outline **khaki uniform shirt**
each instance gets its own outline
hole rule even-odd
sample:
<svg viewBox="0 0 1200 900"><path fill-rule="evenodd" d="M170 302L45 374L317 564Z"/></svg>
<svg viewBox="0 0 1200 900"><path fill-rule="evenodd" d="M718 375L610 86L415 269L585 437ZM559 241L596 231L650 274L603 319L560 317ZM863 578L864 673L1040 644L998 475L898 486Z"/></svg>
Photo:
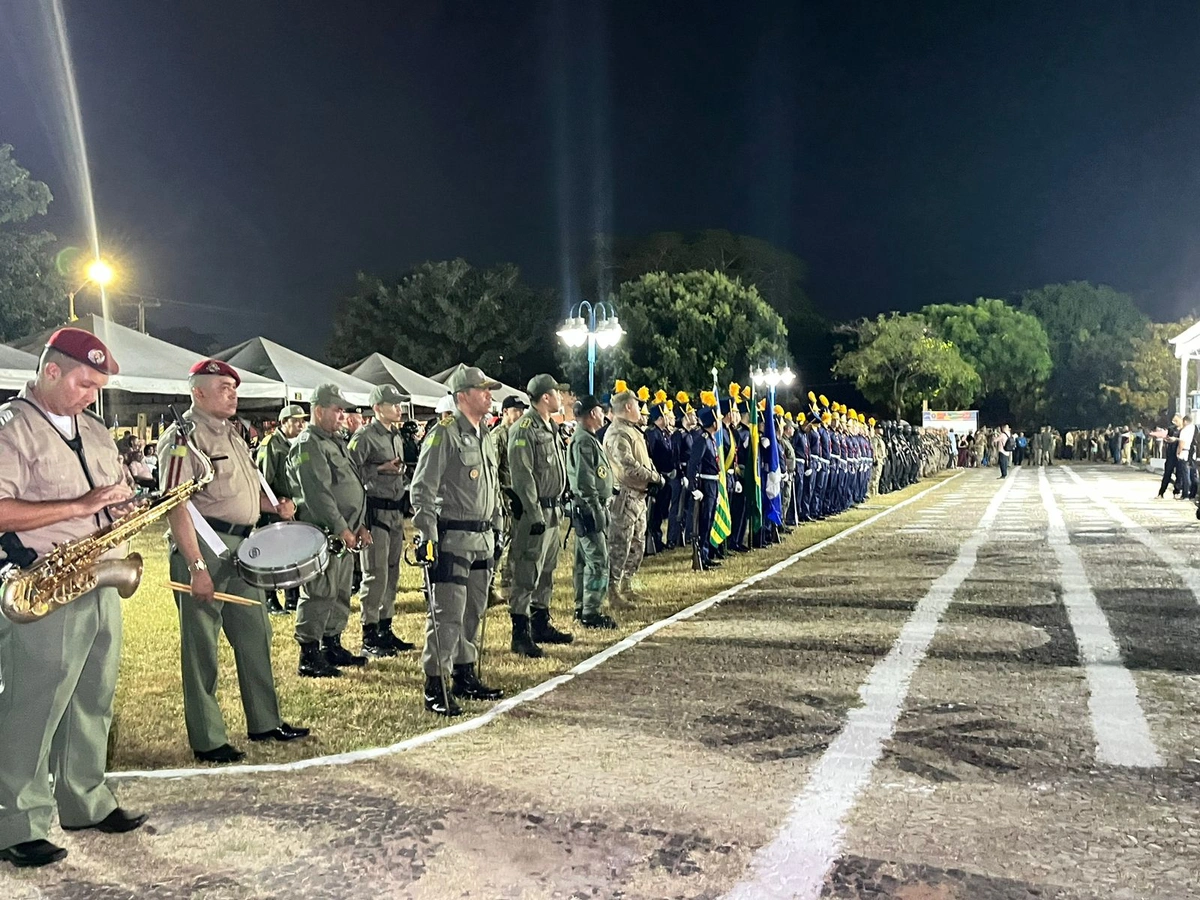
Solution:
<svg viewBox="0 0 1200 900"><path fill-rule="evenodd" d="M124 475L116 445L102 420L86 411L74 418L76 434L81 441L81 459L71 448L62 434L33 403L16 400L0 406L0 498L28 501L58 501L78 499L94 487L102 487L124 482ZM81 516L17 534L23 545L41 556L57 545L86 537L112 521L104 511L94 516ZM29 399L29 384L18 395Z"/></svg>
<svg viewBox="0 0 1200 900"><path fill-rule="evenodd" d="M499 481L501 488L512 488L512 482L508 456L508 442L511 425L503 422L490 431L490 440L496 451Z"/></svg>
<svg viewBox="0 0 1200 900"><path fill-rule="evenodd" d="M267 436L258 448L257 459L257 466L267 482L278 497L290 497L290 491L286 470L286 462L292 441L277 429Z"/></svg>
<svg viewBox="0 0 1200 900"><path fill-rule="evenodd" d="M414 509L413 522L423 539L443 542L446 550L494 551L493 531L478 532L450 530L439 535L438 522L454 520L491 523L494 530L499 530L502 524L499 500L498 466L494 444L489 440L486 426L475 427L459 412L441 420L430 429L422 443L420 456L410 485L411 502Z"/></svg>
<svg viewBox="0 0 1200 900"><path fill-rule="evenodd" d="M191 438L198 450L207 456L214 469L213 480L191 498L191 502L202 516L239 525L253 526L261 516L261 488L255 463L235 421L215 417L193 406L182 417L195 425ZM169 449L159 467L159 483L162 490L169 490L204 474L203 464L186 444L176 445L177 425L171 424L161 435L158 446Z"/></svg>
<svg viewBox="0 0 1200 900"><path fill-rule="evenodd" d="M369 424L358 430L349 442L349 454L370 497L400 501L407 486L403 467L397 472L380 472L379 466L402 457L403 450L401 438L398 429L391 429L375 419Z"/></svg>
<svg viewBox="0 0 1200 900"><path fill-rule="evenodd" d="M545 523L544 509L538 501L560 501L566 487L566 468L565 449L559 438L557 427L552 421L546 422L535 409L529 408L510 430L508 451L513 490L521 502L523 518L528 516L531 523Z"/></svg>
<svg viewBox="0 0 1200 900"><path fill-rule="evenodd" d="M297 519L316 525L335 537L347 530L356 531L364 522L365 492L356 468L350 458L347 447L340 434L325 432L310 421L290 447L287 467L290 495L297 507Z"/></svg>
<svg viewBox="0 0 1200 900"><path fill-rule="evenodd" d="M628 490L643 493L647 491L650 484L659 482L659 477L651 462L644 435L638 426L622 419L614 419L607 430L603 445L614 470L617 484L622 491Z"/></svg>
<svg viewBox="0 0 1200 900"><path fill-rule="evenodd" d="M603 446L594 434L579 426L573 435L568 450L568 474L570 486L577 502L590 513L598 529L602 532L607 528L607 508L615 487L615 477Z"/></svg>

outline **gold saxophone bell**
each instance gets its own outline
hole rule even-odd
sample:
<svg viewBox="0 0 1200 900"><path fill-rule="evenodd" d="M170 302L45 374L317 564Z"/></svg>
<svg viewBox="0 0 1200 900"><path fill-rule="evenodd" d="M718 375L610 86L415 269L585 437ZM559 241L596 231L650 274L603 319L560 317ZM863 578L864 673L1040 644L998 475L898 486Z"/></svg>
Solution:
<svg viewBox="0 0 1200 900"><path fill-rule="evenodd" d="M121 599L128 599L137 591L143 574L144 566L142 555L132 551L125 559L103 560L97 564L94 570L97 580L96 587L115 587Z"/></svg>

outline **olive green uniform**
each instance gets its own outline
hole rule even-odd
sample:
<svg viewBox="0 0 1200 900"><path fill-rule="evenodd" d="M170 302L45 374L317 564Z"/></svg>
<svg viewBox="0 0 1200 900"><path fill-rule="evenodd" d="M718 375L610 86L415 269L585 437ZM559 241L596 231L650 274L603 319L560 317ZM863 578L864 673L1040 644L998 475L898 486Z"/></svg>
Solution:
<svg viewBox="0 0 1200 900"><path fill-rule="evenodd" d="M503 539L506 548L499 563L500 569L496 583L510 589L513 583L512 554L508 549L511 542L512 534L513 512L510 501L506 492L512 488L511 472L508 457L508 444L511 425L503 422L490 431L489 441L493 445L497 459L501 506L504 513Z"/></svg>
<svg viewBox="0 0 1200 900"><path fill-rule="evenodd" d="M366 489L366 521L371 533L372 543L361 554L363 577L360 594L363 625L376 625L380 620L391 621L394 615L404 537L404 519L402 511L402 499L407 486L403 467L397 472L381 471L380 466L402 457L403 449L399 432L376 419L358 430L349 443L349 454Z"/></svg>
<svg viewBox="0 0 1200 900"><path fill-rule="evenodd" d="M474 427L461 412L442 418L426 435L409 490L414 511L413 523L423 541L436 541L436 559L431 571L434 616L428 618L422 663L426 675L445 678L454 666L475 664L477 657L475 641L486 608L496 535L501 523L495 446L488 440L486 426Z"/></svg>
<svg viewBox="0 0 1200 900"><path fill-rule="evenodd" d="M47 837L56 803L62 825L87 826L102 820L119 805L105 781L104 769L122 638L121 605L115 588L94 589L36 622L16 625L0 615L0 825L0 849ZM124 480L117 449L103 421L86 412L75 417L75 433L82 443L78 458L60 431L29 402L14 401L0 407L0 498L39 501L76 499L94 487L116 484ZM110 521L105 513L68 520L15 535L28 548L42 556L57 544L85 538Z"/></svg>
<svg viewBox="0 0 1200 900"><path fill-rule="evenodd" d="M261 515L261 487L256 466L236 424L193 407L182 416L194 425L191 442L212 461L214 479L191 499L192 506L215 528L227 550L218 557L202 538L197 541L216 591L260 601L254 606L197 601L190 593L174 591L180 622L181 666L185 722L190 746L195 751L210 751L228 743L224 720L217 700L218 672L218 636L223 630L234 654L242 703L249 733L269 732L282 724L271 662L271 628L262 590L243 581L234 564L237 550ZM166 491L200 476L205 469L187 444L177 443L177 426L171 425L163 432L158 446L164 448L159 469L160 488ZM172 541L169 558L171 580L187 585L191 577L186 559Z"/></svg>
<svg viewBox="0 0 1200 900"><path fill-rule="evenodd" d="M346 445L339 434L324 431L311 421L290 447L287 469L291 495L297 507L297 519L316 525L337 538L345 530L356 531L364 523L366 494ZM328 568L319 576L302 586L295 624L295 639L301 644L318 642L324 637L339 636L344 630L349 617L353 560L350 553L331 557Z"/></svg>
<svg viewBox="0 0 1200 900"><path fill-rule="evenodd" d="M287 477L286 464L292 441L280 431L276 430L267 436L258 447L256 463L265 480L277 497L290 497L290 488Z"/></svg>
<svg viewBox="0 0 1200 900"><path fill-rule="evenodd" d="M602 445L595 435L582 428L577 428L568 447L568 479L578 513L575 518L574 596L576 612L581 616L598 615L609 585L609 566L606 533L608 525L608 509L615 483L614 475Z"/></svg>
<svg viewBox="0 0 1200 900"><path fill-rule="evenodd" d="M514 492L520 503L521 513L514 523L511 550L513 557L513 583L509 599L510 611L514 616L529 616L531 609L549 609L552 589L553 573L557 563L560 546L559 526L562 520L561 502L566 485L566 468L565 453L554 423L545 420L534 408L526 410L509 432L509 458ZM545 526L541 534L532 533L533 526Z"/></svg>

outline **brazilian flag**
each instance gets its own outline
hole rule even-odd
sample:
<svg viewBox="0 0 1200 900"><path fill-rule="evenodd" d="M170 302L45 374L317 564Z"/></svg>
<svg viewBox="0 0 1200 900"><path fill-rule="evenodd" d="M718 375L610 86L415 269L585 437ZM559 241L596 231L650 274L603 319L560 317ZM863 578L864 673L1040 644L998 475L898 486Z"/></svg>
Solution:
<svg viewBox="0 0 1200 900"><path fill-rule="evenodd" d="M728 481L727 477L730 465L730 460L734 454L734 447L725 448L724 427L718 424L716 436L718 461L721 472L718 482L718 498L713 523L709 537L710 544L717 546L724 542L732 532L732 520L728 489Z"/></svg>
<svg viewBox="0 0 1200 900"><path fill-rule="evenodd" d="M760 470L760 445L761 439L756 395L752 388L749 404L749 419L748 423L750 434L748 458L743 476L743 488L746 493L747 513L751 541L756 539L763 526L762 482Z"/></svg>

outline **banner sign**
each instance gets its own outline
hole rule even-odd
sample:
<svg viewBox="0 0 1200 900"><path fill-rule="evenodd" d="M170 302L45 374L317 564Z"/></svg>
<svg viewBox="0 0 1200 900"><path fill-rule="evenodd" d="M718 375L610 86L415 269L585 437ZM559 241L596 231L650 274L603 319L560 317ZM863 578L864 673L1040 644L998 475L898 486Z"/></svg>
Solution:
<svg viewBox="0 0 1200 900"><path fill-rule="evenodd" d="M974 432L978 431L978 410L960 410L948 411L926 410L923 414L923 428L938 428L961 433Z"/></svg>

